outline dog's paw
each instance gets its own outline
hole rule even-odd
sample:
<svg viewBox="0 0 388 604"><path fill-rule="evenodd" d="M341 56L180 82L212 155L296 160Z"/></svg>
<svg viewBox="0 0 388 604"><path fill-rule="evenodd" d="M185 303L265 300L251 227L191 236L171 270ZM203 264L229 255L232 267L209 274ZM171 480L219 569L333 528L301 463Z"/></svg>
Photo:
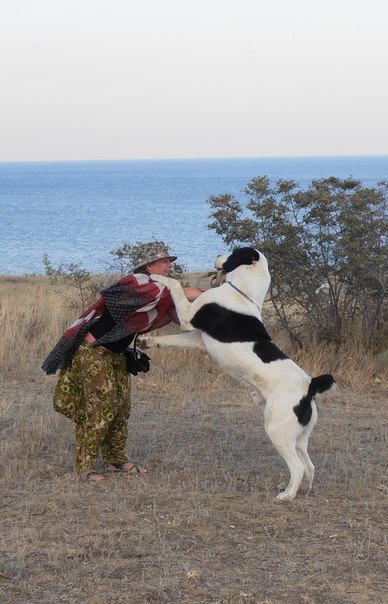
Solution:
<svg viewBox="0 0 388 604"><path fill-rule="evenodd" d="M152 336L148 336L144 335L144 336L139 335L136 341L136 343L139 347L140 348L144 350L148 348L151 348L155 346L155 344L153 344L151 340L153 339Z"/></svg>
<svg viewBox="0 0 388 604"><path fill-rule="evenodd" d="M291 494L287 492L287 490L282 492L277 495L276 500L278 502L288 501L292 501L295 497L295 495L291 495Z"/></svg>

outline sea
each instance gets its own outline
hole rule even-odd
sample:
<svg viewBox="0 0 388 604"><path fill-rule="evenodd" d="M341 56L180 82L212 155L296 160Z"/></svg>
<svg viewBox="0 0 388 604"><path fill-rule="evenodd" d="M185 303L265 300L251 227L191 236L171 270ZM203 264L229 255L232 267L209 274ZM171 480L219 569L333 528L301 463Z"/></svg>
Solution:
<svg viewBox="0 0 388 604"><path fill-rule="evenodd" d="M221 238L208 228L211 219L210 196L229 193L241 201L247 200L242 190L254 177L267 176L274 181L280 178L293 180L306 189L312 180L334 176L342 179L350 177L359 179L364 186L373 187L381 180L388 179L388 156L351 156L329 157L315 157L155 160L20 162L0 162L0 273L9 275L44 274L43 256L47 255L52 266L75 263L92 272L105 272L114 259L110 252L128 243L163 240L187 271L210 270L215 257L228 251Z"/></svg>

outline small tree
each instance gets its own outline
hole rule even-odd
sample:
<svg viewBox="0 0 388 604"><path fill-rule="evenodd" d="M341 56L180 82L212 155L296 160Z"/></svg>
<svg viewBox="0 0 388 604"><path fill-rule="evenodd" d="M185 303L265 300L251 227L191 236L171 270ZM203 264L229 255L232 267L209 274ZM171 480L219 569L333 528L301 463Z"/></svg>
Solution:
<svg viewBox="0 0 388 604"><path fill-rule="evenodd" d="M117 249L110 252L114 257L114 261L109 266L109 274L96 276L89 271L83 268L82 263L67 263L61 262L58 267L54 267L50 261L47 252L43 257L43 262L46 274L49 278L55 292L67 301L70 306L79 309L85 309L93 300L97 298L101 290L114 280L132 272L134 261L137 256L138 247L144 245L143 241L135 244L131 244L127 242ZM174 263L173 268L170 272L170 276L177 279L182 280L185 269L181 264ZM68 286L65 290L57 288L61 284ZM162 241L158 241L165 247L167 247Z"/></svg>
<svg viewBox="0 0 388 604"><path fill-rule="evenodd" d="M279 319L295 344L302 345L303 327L308 327L321 339L338 342L360 332L366 345L379 347L383 338L384 313L386 312L388 255L387 246L388 220L387 214L388 182L383 181L375 188L364 188L359 180L331 178L312 181L307 190L301 190L296 182L280 179L273 186L266 175L250 181L244 191L248 198L245 206L228 194L209 197L214 221L208 226L217 232L229 246L252 245L262 251L268 258L272 278L270 295Z"/></svg>
<svg viewBox="0 0 388 604"><path fill-rule="evenodd" d="M110 269L123 275L130 274L133 270L138 253L139 246L144 246L144 242L138 242L134 244L127 242L109 253L114 257L113 263L110 265ZM174 262L173 267L168 276L181 280L185 271L185 267L178 263ZM168 249L168 246L162 241L158 241L158 243Z"/></svg>
<svg viewBox="0 0 388 604"><path fill-rule="evenodd" d="M60 282L70 287L74 295L61 292L61 294L67 301L71 307L79 307L84 308L90 301L91 297L95 292L95 287L93 287L92 276L90 272L82 267L82 263L71 263L67 264L62 262L56 269L51 263L46 252L43 257L43 262L46 274L49 278L53 288Z"/></svg>

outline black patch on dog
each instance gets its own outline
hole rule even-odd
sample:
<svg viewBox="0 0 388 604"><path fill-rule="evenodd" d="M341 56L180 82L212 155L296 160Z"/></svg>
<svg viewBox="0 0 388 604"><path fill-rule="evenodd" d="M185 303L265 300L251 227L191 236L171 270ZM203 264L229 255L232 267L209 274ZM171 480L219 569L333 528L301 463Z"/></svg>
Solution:
<svg viewBox="0 0 388 604"><path fill-rule="evenodd" d="M311 418L312 412L311 402L315 395L319 393L322 393L328 390L335 384L335 380L331 374L324 374L322 375L311 379L307 394L300 400L299 404L294 407L293 410L297 417L300 424L306 426L309 422Z"/></svg>
<svg viewBox="0 0 388 604"><path fill-rule="evenodd" d="M253 350L256 355L265 363L288 358L272 341L262 322L255 317L236 312L225 308L215 303L208 303L201 307L191 321L192 326L204 332L216 340L224 343L243 342L254 342Z"/></svg>
<svg viewBox="0 0 388 604"><path fill-rule="evenodd" d="M227 309L215 303L209 303L202 306L195 315L190 322L193 327L202 331L216 340L224 343L243 342L256 342L267 341L271 344L271 339L262 322L255 317Z"/></svg>
<svg viewBox="0 0 388 604"><path fill-rule="evenodd" d="M253 350L258 357L265 363L269 363L278 360L283 360L289 358L271 341L261 341L254 344Z"/></svg>
<svg viewBox="0 0 388 604"><path fill-rule="evenodd" d="M312 412L311 402L313 397L309 393L301 399L298 405L293 408L293 410L297 417L298 421L302 426L307 426L311 418Z"/></svg>
<svg viewBox="0 0 388 604"><path fill-rule="evenodd" d="M242 247L233 251L231 255L227 259L222 266L223 270L227 273L231 272L241 265L251 265L255 261L259 261L260 257L260 253L255 249L251 247Z"/></svg>

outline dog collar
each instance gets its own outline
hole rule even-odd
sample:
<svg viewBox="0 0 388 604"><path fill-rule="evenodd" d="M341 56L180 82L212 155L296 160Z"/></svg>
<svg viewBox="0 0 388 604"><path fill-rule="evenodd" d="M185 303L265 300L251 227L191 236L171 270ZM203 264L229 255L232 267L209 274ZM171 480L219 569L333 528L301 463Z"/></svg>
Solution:
<svg viewBox="0 0 388 604"><path fill-rule="evenodd" d="M239 293L253 304L260 310L259 306L247 295L241 290L232 283L230 282L226 282Z"/></svg>

